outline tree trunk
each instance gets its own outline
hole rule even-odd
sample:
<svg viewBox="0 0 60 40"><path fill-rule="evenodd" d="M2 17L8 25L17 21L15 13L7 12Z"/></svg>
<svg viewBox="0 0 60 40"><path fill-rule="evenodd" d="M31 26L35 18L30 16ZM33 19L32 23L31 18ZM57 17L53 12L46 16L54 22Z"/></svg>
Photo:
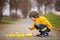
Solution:
<svg viewBox="0 0 60 40"><path fill-rule="evenodd" d="M10 4L9 2L10 8L10 19L11 17L11 0L10 0Z"/></svg>
<svg viewBox="0 0 60 40"><path fill-rule="evenodd" d="M45 8L45 15L46 13L46 6Z"/></svg>
<svg viewBox="0 0 60 40"><path fill-rule="evenodd" d="M17 7L16 9L16 20L17 18Z"/></svg>
<svg viewBox="0 0 60 40"><path fill-rule="evenodd" d="M44 11L46 15L46 6L45 4L45 8Z"/></svg>
<svg viewBox="0 0 60 40"><path fill-rule="evenodd" d="M2 16L2 6L0 6L0 22L1 24Z"/></svg>
<svg viewBox="0 0 60 40"><path fill-rule="evenodd" d="M27 17L28 12L25 10L23 10L23 11L24 18L28 18Z"/></svg>

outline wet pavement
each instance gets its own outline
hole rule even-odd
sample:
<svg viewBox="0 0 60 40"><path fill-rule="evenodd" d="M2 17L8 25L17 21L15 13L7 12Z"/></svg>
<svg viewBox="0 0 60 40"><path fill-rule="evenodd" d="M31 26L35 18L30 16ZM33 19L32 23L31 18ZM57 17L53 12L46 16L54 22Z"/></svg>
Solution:
<svg viewBox="0 0 60 40"><path fill-rule="evenodd" d="M20 19L20 21L19 21L14 24L4 24L0 25L0 40L60 40L60 32L58 32L54 30L52 30L49 34L51 35L47 37L6 37L5 34L8 33L14 33L19 32L19 33L23 32L26 33L30 33L30 30L28 28L32 25L32 21L29 19ZM34 36L39 33L36 29L32 31L34 35Z"/></svg>

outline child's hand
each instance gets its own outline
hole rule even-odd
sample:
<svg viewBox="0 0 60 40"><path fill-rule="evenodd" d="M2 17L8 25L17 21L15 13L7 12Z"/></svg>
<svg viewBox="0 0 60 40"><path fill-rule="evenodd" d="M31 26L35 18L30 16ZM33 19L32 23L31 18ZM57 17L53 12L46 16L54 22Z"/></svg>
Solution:
<svg viewBox="0 0 60 40"><path fill-rule="evenodd" d="M29 30L33 30L30 26L29 29Z"/></svg>

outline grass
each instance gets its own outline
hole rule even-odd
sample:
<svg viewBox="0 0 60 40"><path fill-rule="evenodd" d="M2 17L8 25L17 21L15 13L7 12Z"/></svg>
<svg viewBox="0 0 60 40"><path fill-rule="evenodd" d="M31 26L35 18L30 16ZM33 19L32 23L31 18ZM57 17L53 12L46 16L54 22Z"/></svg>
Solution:
<svg viewBox="0 0 60 40"><path fill-rule="evenodd" d="M50 13L43 15L51 22L52 26L60 28L60 16L56 15L51 12Z"/></svg>
<svg viewBox="0 0 60 40"><path fill-rule="evenodd" d="M2 22L2 24L12 24L18 21L20 19L14 19L16 18L12 19L7 17L3 17Z"/></svg>

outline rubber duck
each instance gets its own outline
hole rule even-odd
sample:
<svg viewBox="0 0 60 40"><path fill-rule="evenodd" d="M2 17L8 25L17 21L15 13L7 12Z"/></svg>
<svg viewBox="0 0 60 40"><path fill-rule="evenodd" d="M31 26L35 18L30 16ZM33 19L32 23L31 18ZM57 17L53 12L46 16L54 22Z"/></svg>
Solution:
<svg viewBox="0 0 60 40"><path fill-rule="evenodd" d="M34 36L33 35L33 33L31 31L30 33L25 35L25 36L30 37Z"/></svg>
<svg viewBox="0 0 60 40"><path fill-rule="evenodd" d="M5 34L6 37L14 37L16 35L13 33L9 34Z"/></svg>
<svg viewBox="0 0 60 40"><path fill-rule="evenodd" d="M13 33L9 35L11 36L9 37L15 37L15 34Z"/></svg>
<svg viewBox="0 0 60 40"><path fill-rule="evenodd" d="M21 32L20 35L21 37L25 37L25 36L24 32Z"/></svg>
<svg viewBox="0 0 60 40"><path fill-rule="evenodd" d="M9 34L5 34L6 37L9 37Z"/></svg>
<svg viewBox="0 0 60 40"><path fill-rule="evenodd" d="M24 32L18 33L17 31L15 34L16 37L24 37L25 36Z"/></svg>
<svg viewBox="0 0 60 40"><path fill-rule="evenodd" d="M16 37L20 37L20 33L18 32L16 32L15 35Z"/></svg>

